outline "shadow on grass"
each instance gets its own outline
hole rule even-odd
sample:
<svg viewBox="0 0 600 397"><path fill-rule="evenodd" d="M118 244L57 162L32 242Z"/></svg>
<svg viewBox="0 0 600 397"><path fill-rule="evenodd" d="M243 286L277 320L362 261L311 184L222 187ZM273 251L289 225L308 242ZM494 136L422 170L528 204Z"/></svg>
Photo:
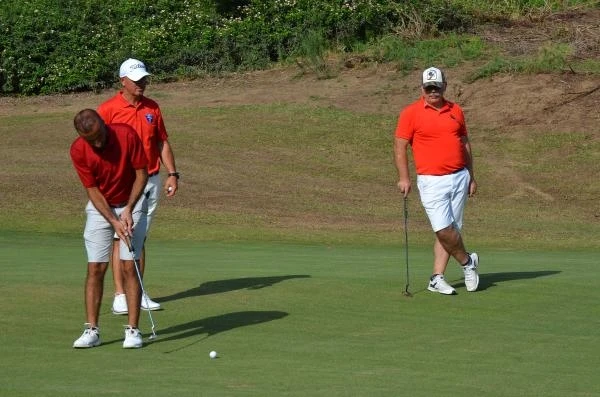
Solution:
<svg viewBox="0 0 600 397"><path fill-rule="evenodd" d="M158 343L194 337L198 335L204 335L203 337L177 348L164 353L170 353L184 349L197 343L211 336L237 328L252 325L258 324L280 319L286 317L288 313L280 311L243 311L224 314L193 321L158 330L158 338L151 343Z"/></svg>
<svg viewBox="0 0 600 397"><path fill-rule="evenodd" d="M154 298L158 302L166 302L190 297L214 294L243 289L249 289L249 290L265 288L286 280L298 278L309 278L309 275L287 275L283 276L261 277L252 277L232 279L212 281L206 282L196 287L180 292L171 295Z"/></svg>
<svg viewBox="0 0 600 397"><path fill-rule="evenodd" d="M559 271L532 271L530 272L509 272L487 273L480 274L480 282L477 291L483 291L491 287L496 287L498 283L524 279L530 279L555 275L561 272ZM465 288L464 279L453 279L449 283L455 288ZM427 292L427 287L412 291L411 290L412 295L418 294L423 292Z"/></svg>
<svg viewBox="0 0 600 397"><path fill-rule="evenodd" d="M488 288L497 286L497 283L505 282L514 280L531 279L555 275L560 273L560 271L532 271L530 272L506 272L490 273L480 274L480 280L478 290L480 291L488 289Z"/></svg>
<svg viewBox="0 0 600 397"><path fill-rule="evenodd" d="M280 319L286 317L288 313L280 311L242 311L204 318L173 326L166 328L159 328L156 332L158 338L150 342L146 338L151 335L149 331L144 334L144 345L152 344L188 338L192 338L198 335L204 336L185 345L164 353L170 353L184 349L197 343L211 336L237 328L252 325L258 324ZM103 346L115 343L122 343L123 339L116 339L102 342Z"/></svg>

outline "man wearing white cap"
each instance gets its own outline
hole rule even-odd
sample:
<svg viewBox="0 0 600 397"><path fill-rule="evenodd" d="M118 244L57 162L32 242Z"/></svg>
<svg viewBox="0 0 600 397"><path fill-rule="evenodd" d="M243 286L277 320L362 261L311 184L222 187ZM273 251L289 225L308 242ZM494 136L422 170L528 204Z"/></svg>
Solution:
<svg viewBox="0 0 600 397"><path fill-rule="evenodd" d="M473 169L473 161L463 112L460 106L444 98L447 82L444 74L439 68L431 67L423 71L421 85L421 98L406 107L400 114L397 125L394 142L395 163L399 176L398 187L405 199L411 191L411 182L409 174L407 149L411 145L417 176L417 185L422 203L435 234L433 271L427 290L451 296L456 293L455 289L445 281L444 275L449 260L452 256L462 266L466 289L471 292L477 290L479 283L478 267L479 259L477 253L467 253L460 233L463 223L463 215L467 197L473 196L477 190Z"/></svg>
<svg viewBox="0 0 600 397"><path fill-rule="evenodd" d="M148 181L144 191L148 204L148 208L146 232L148 232L157 206L161 188L161 183L159 173L161 161L167 170L167 177L162 187L168 198L173 196L177 193L179 174L176 168L174 157L159 105L153 100L144 96L144 92L148 82L149 73L144 63L136 59L129 58L120 65L119 75L122 88L117 94L103 103L98 108L98 112L106 124L124 123L133 127L142 141L145 153L148 159ZM118 257L118 244L114 244L112 267L115 289L115 296L112 309L114 314L127 314L126 298L124 292L122 274ZM141 297L141 308L145 310L157 310L161 308L160 304L154 301L149 296L145 295ZM143 275L145 268L145 244L141 249L140 270ZM140 250L139 246L134 249Z"/></svg>

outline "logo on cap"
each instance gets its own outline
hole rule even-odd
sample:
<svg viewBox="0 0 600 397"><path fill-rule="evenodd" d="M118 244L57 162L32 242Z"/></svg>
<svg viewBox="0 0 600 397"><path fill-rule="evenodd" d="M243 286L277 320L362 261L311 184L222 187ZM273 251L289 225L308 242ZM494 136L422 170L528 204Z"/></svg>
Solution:
<svg viewBox="0 0 600 397"><path fill-rule="evenodd" d="M137 81L146 76L151 74L147 72L145 64L137 59L130 58L122 63L119 72L119 78L127 77L134 81Z"/></svg>
<svg viewBox="0 0 600 397"><path fill-rule="evenodd" d="M427 80L437 80L437 72L434 70L429 70L427 74Z"/></svg>
<svg viewBox="0 0 600 397"><path fill-rule="evenodd" d="M133 71L140 68L145 70L145 65L141 63L137 63L129 66L130 71Z"/></svg>

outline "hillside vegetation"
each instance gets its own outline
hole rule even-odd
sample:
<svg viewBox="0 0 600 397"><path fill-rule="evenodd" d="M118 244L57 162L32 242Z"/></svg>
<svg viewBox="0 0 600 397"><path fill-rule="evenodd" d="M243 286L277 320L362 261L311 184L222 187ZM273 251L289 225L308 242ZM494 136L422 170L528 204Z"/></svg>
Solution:
<svg viewBox="0 0 600 397"><path fill-rule="evenodd" d="M410 71L422 64L434 62L450 68L466 60L485 59L490 61L472 75L473 79L505 71L555 71L579 61L582 45L578 32L558 32L545 39L542 52L534 52L534 59L514 59L504 57L478 35L478 27L489 22L508 24L518 20L544 21L555 12L595 8L599 2L587 0L516 0L494 1L472 0L275 0L220 0L216 1L120 0L107 2L98 0L28 0L0 2L0 94L45 94L97 90L111 86L117 79L116 72L120 63L129 56L141 59L149 64L157 80L191 79L216 74L264 69L279 63L299 63L304 71L317 72L322 79L334 76L339 68L327 64L327 58L334 53L345 64L354 64L357 59L370 62L393 62L399 70ZM597 61L578 66L587 71L598 72ZM598 46L596 35L589 38L589 45Z"/></svg>

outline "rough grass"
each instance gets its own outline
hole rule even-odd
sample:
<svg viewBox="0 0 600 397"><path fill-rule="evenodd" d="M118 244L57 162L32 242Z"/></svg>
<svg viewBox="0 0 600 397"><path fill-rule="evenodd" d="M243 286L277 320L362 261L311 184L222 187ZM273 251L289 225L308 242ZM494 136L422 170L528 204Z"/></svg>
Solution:
<svg viewBox="0 0 600 397"><path fill-rule="evenodd" d="M175 199L163 200L152 233L154 239L241 240L398 244L402 230L402 202L395 188L396 173L392 160L392 136L399 110L416 98L420 71L399 73L394 65L358 64L341 72L335 79L322 80L318 74L298 76L297 69L289 67L248 74L150 86L147 93L162 104L181 176L181 189ZM491 73L474 82L472 76L486 65L465 59L458 67L446 69L449 80L448 97L464 106L473 145L479 193L467 206L465 235L471 245L531 248L599 247L600 243L589 237L595 231L600 213L597 203L600 143L598 103L600 92L596 77L573 70L566 73L523 75ZM0 157L5 161L0 173L0 230L81 234L85 194L71 166L67 151L75 136L71 119L82 107L95 107L115 92L109 89L97 95L85 94L27 98L0 98ZM546 23L534 21L482 28L480 35L486 42L499 43L505 53L515 50L515 56L536 54L539 47L546 48L549 61L567 44L578 50L573 55L596 54L597 46L582 33L597 26L597 9L551 15ZM431 234L415 192L409 200L410 233L412 242L430 244ZM562 38L556 46L544 47L543 35ZM530 29L539 25L543 30Z"/></svg>
<svg viewBox="0 0 600 397"><path fill-rule="evenodd" d="M183 238L201 240L262 240L356 242L397 244L402 230L401 200L395 188L396 175L392 160L391 138L397 113L359 112L322 104L328 98L321 98L318 103L291 103L276 101L243 105L199 107L199 102L190 101L185 92L178 90L183 99L179 100L167 87L152 87L158 98L162 96L179 168L182 173L181 190L175 199L163 201L153 236L162 239ZM482 129L477 122L471 127L480 192L468 205L465 233L471 243L493 246L544 247L595 247L598 243L588 238L597 209L594 199L598 184L590 171L597 168L600 142L595 132L582 130L514 129L509 133L503 127ZM75 101L67 106L40 107L35 111L3 116L0 131L5 143L0 149L0 155L5 161L0 177L3 186L0 219L3 230L39 231L50 233L81 233L85 196L69 161L68 148L74 137L71 119L79 102ZM417 243L430 241L431 236L415 192L409 202L411 240ZM100 97L82 97L82 104L100 102ZM376 92L364 100L385 99L385 93ZM469 115L478 120L472 106Z"/></svg>

